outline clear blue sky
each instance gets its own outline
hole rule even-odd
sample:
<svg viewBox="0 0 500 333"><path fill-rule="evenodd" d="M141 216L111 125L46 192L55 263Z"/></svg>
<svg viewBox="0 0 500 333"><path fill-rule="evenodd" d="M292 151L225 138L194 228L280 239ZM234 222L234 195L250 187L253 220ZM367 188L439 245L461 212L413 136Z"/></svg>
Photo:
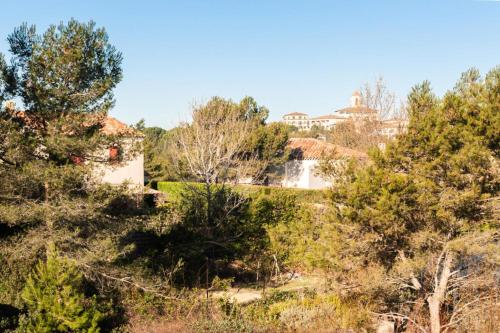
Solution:
<svg viewBox="0 0 500 333"><path fill-rule="evenodd" d="M270 120L278 120L283 113L297 111L317 115L325 114L346 105L353 90L382 74L389 85L400 97L405 97L411 86L426 79L430 80L436 92L441 94L453 85L461 72L473 65L484 72L500 63L500 2L467 0L441 1L367 1L334 1L304 0L300 1L254 0L157 1L93 0L27 0L23 1L2 1L0 27L1 37L0 52L7 53L6 36L21 22L35 23L41 32L50 24L74 18L84 21L92 20L107 29L111 41L124 55L124 78L116 90L116 105L111 114L131 124L144 117L148 125L171 127L186 117L193 102L205 101L213 95L236 99L249 95L271 110Z"/></svg>

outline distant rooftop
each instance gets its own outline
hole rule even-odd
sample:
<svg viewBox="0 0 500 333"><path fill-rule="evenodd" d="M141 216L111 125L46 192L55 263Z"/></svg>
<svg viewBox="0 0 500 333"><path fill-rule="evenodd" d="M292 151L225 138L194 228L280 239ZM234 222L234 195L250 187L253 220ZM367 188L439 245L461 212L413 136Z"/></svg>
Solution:
<svg viewBox="0 0 500 333"><path fill-rule="evenodd" d="M307 114L299 112L294 112L286 114L283 116L307 116Z"/></svg>
<svg viewBox="0 0 500 333"><path fill-rule="evenodd" d="M291 151L291 158L299 160L318 160L324 157L325 154L335 152L341 157L352 157L366 160L367 156L365 153L359 151L333 144L320 140L312 138L290 138L287 146Z"/></svg>
<svg viewBox="0 0 500 333"><path fill-rule="evenodd" d="M309 120L318 120L335 119L345 119L344 117L334 114L328 114L330 115L325 115L312 118Z"/></svg>
<svg viewBox="0 0 500 333"><path fill-rule="evenodd" d="M97 123L101 125L100 132L106 135L127 136L143 136L143 134L131 127L113 117L106 116L100 121L101 116L97 114L89 114L87 118L88 122L83 123L84 126L92 126ZM45 125L44 120L36 115L28 113L22 110L16 109L15 103L9 101L6 104L6 110L15 118L22 121L23 125L32 129L42 129ZM71 130L65 134L72 134Z"/></svg>
<svg viewBox="0 0 500 333"><path fill-rule="evenodd" d="M107 135L128 136L142 136L142 134L133 128L120 121L113 117L107 116L101 123L102 127L100 130L103 134Z"/></svg>
<svg viewBox="0 0 500 333"><path fill-rule="evenodd" d="M336 113L340 113L359 114L364 114L362 113L368 114L366 113L372 114L376 114L378 113L377 110L369 108L365 106L356 106L354 107L349 107L345 108L335 111Z"/></svg>

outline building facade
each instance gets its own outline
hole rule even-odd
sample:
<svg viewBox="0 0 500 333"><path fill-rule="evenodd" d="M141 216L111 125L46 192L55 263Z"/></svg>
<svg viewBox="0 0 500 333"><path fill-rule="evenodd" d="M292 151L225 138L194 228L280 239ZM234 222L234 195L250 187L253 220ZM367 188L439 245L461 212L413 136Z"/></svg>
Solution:
<svg viewBox="0 0 500 333"><path fill-rule="evenodd" d="M283 122L291 126L293 126L299 129L300 130L309 130L310 128L309 122L309 118L307 114L298 112L292 112L294 113L285 114L283 117Z"/></svg>
<svg viewBox="0 0 500 333"><path fill-rule="evenodd" d="M314 189L323 189L332 186L334 180L326 178L320 174L318 169L320 161L324 158L326 154L335 153L338 158L338 163L342 163L346 158L354 158L362 160L367 160L367 154L344 147L325 142L321 140L310 138L291 138L288 143L287 147L290 151L290 158L281 169L281 175L282 177L281 186L289 188Z"/></svg>
<svg viewBox="0 0 500 333"><path fill-rule="evenodd" d="M338 124L350 120L378 120L378 112L363 105L362 104L361 94L359 92L355 91L351 97L350 101L351 105L349 107L338 110L331 114L317 117L310 118L308 114L297 112L290 113L283 116L283 122L289 125L294 126L299 130L309 130L315 126L330 129L334 128Z"/></svg>
<svg viewBox="0 0 500 333"><path fill-rule="evenodd" d="M142 149L132 153L133 150L137 150L135 146L140 146L143 139L142 134L116 119L108 116L103 122L101 132L106 135L122 137L122 146L112 146L101 153L108 159L108 163L96 163L94 167L94 174L102 183L106 183L114 185L119 185L125 182L132 188L142 191L144 184L144 155Z"/></svg>
<svg viewBox="0 0 500 333"><path fill-rule="evenodd" d="M310 117L305 113L295 112L284 115L282 121L287 124L295 127L301 131L308 131L316 127L330 130L334 128L339 124L349 121L354 123L355 125L359 125L367 121L374 123L378 129L377 133L391 139L405 130L408 124L406 120L398 119L380 120L378 111L363 105L361 94L355 90L350 99L350 106L345 108L340 109L331 114L315 117Z"/></svg>

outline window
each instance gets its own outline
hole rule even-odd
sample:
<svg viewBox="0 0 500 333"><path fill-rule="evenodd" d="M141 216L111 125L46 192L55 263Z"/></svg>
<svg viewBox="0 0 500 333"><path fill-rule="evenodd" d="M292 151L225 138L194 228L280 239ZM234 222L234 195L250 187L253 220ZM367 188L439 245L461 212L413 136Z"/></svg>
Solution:
<svg viewBox="0 0 500 333"><path fill-rule="evenodd" d="M109 162L112 163L117 163L121 161L122 159L122 153L120 147L119 147L115 145L109 148Z"/></svg>

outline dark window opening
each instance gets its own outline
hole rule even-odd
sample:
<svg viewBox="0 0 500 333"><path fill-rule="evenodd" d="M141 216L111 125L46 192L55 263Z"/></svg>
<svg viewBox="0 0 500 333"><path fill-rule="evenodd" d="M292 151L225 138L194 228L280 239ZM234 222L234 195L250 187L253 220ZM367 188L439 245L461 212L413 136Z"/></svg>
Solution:
<svg viewBox="0 0 500 333"><path fill-rule="evenodd" d="M109 148L109 161L112 163L117 163L121 161L122 159L121 149L117 146L113 146Z"/></svg>

